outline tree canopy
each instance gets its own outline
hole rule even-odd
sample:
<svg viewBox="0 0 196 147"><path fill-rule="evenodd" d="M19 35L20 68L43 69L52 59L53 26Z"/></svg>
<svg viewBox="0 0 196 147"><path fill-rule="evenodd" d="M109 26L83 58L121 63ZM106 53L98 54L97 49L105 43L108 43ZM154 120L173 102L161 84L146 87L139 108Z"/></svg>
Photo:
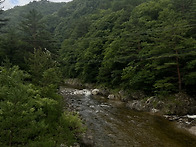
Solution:
<svg viewBox="0 0 196 147"><path fill-rule="evenodd" d="M50 144L54 146L64 142L69 145L78 139L76 137L77 132L82 132L81 123L77 116L64 112L61 105L62 101L61 97L57 93L57 89L60 83L63 78L78 78L87 83L95 83L102 87L121 89L129 91L142 91L148 95L163 95L174 94L180 92L184 92L192 95L196 95L195 87L196 87L196 0L82 0L74 0L68 3L53 3L46 0L34 1L23 7L16 7L1 14L0 25L1 28L4 17L10 19L0 36L0 124L0 146L46 146ZM75 120L72 125L69 120ZM18 137L18 133L25 135Z"/></svg>
<svg viewBox="0 0 196 147"><path fill-rule="evenodd" d="M20 21L20 26L23 35L19 35L22 48L33 51L33 48L45 48L55 53L61 66L64 76L74 78L79 78L86 82L94 82L108 87L115 88L119 86L129 89L142 90L148 93L171 92L186 91L192 93L195 79L195 66L194 62L195 58L195 9L196 5L194 0L185 1L181 0L177 1L171 0L124 0L120 1L114 0L74 0L73 2L52 5L56 8L51 10L48 6L53 4L47 1L33 2L26 6L13 9L6 12L6 16L11 13L34 6L26 15L18 15L15 19ZM9 46L6 52L2 52L2 56L14 53L18 47L14 47L11 51ZM17 36L21 32L16 31ZM47 13L50 9L51 14Z"/></svg>

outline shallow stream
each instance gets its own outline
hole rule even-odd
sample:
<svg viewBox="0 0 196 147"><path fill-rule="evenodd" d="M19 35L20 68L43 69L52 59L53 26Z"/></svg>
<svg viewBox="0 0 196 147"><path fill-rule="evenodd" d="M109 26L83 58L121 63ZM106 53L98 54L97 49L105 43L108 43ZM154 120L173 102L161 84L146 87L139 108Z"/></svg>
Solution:
<svg viewBox="0 0 196 147"><path fill-rule="evenodd" d="M88 90L82 90L82 91L70 88L61 87L61 92L64 97L66 102L74 109L79 112L82 117L85 121L88 129L87 133L88 132L92 138L95 147L196 147L196 137L190 134L186 130L178 129L174 122L171 122L160 116L156 116L146 113L133 111L125 107L125 105L123 102L107 100L106 98L99 96L92 96Z"/></svg>

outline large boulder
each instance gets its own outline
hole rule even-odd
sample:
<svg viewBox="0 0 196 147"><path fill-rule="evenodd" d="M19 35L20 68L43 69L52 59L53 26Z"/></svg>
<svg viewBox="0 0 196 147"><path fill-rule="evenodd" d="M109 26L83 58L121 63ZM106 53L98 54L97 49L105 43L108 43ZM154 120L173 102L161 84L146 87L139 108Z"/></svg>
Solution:
<svg viewBox="0 0 196 147"><path fill-rule="evenodd" d="M93 94L91 95L97 95L101 92L100 91L99 89L93 89L91 93Z"/></svg>

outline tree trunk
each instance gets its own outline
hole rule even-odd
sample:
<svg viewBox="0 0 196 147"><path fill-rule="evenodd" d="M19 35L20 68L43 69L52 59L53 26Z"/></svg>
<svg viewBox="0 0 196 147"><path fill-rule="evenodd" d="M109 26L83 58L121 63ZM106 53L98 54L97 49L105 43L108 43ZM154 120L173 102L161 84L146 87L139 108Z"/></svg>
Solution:
<svg viewBox="0 0 196 147"><path fill-rule="evenodd" d="M182 89L182 83L180 70L179 63L178 52L176 49L176 59L177 69L178 79L178 83L179 93Z"/></svg>

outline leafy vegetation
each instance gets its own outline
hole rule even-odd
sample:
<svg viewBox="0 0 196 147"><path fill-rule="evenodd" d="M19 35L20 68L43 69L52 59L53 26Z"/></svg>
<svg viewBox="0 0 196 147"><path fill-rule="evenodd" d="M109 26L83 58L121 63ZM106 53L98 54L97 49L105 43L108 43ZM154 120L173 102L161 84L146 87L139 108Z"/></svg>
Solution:
<svg viewBox="0 0 196 147"><path fill-rule="evenodd" d="M2 42L4 49L1 50L1 60L6 55L12 63L15 63L25 69L24 61L17 55L22 53L21 57L28 57L28 51L33 52L34 48L46 48L51 52L55 53L61 66L64 76L74 78L76 77L81 79L85 82L94 82L112 88L122 87L126 89L142 90L149 94L158 93L174 93L180 91L185 91L194 94L195 78L195 57L196 53L195 38L195 9L196 5L194 0L190 0L186 2L183 0L176 1L172 0L127 0L120 1L114 0L101 0L97 1L93 0L76 0L60 5L54 4L55 9L50 9L51 2L45 1L31 3L24 7L18 7L12 10L8 10L5 16L9 16L8 14L15 11L17 12L33 6L28 15L18 15L15 19L20 21L19 25L22 31L17 30L2 39L6 40ZM8 45L10 41L16 42L7 49ZM49 10L54 13L49 16ZM31 13L35 14L34 19ZM40 11L44 14L42 17ZM28 26L29 22L32 25ZM44 4L46 6L43 10ZM31 29L36 28L36 30Z"/></svg>
<svg viewBox="0 0 196 147"><path fill-rule="evenodd" d="M62 143L69 145L76 141L75 135L82 130L81 123L78 117L63 111L61 103L62 99L57 93L57 89L60 83L63 78L80 78L83 82L96 83L102 86L112 88L122 88L129 91L136 90L142 91L149 95L166 95L172 93L185 92L195 96L196 76L196 11L196 0L86 0L74 0L68 3L53 3L46 0L43 0L38 2L34 1L23 7L16 7L10 10L0 12L1 17L0 22L1 31L0 40L0 63L2 63L0 69L0 133L0 146L56 146ZM5 18L10 18L5 26ZM18 136L19 133L25 136Z"/></svg>
<svg viewBox="0 0 196 147"><path fill-rule="evenodd" d="M46 27L43 22L41 22L42 15L34 9L29 11L29 12L20 23L22 35L18 35L18 30L13 28L6 33L1 34L1 44L0 50L1 54L0 79L0 146L43 146L59 146L63 144L69 146L77 142L80 134L84 131L82 123L77 114L75 114L65 111L62 104L63 98L58 94L58 88L62 80L61 73L58 62L54 58L54 54L45 48L54 49L54 47L51 43L46 44L43 34L47 37L51 35L45 35L44 31ZM25 70L20 70L21 67Z"/></svg>
<svg viewBox="0 0 196 147"><path fill-rule="evenodd" d="M96 7L93 11L89 10L87 14L82 13L75 15L81 7L76 7L80 2L74 1L60 10L58 14L63 19L66 24L60 26L62 32L68 32L64 35L62 34L61 38L64 38L60 52L61 61L65 72L63 73L68 77L77 77L81 79L85 82L94 82L111 88L124 87L125 89L142 90L149 94L162 94L175 93L181 91L185 91L191 94L195 94L194 89L194 82L189 81L195 81L195 67L194 63L196 52L195 37L193 32L195 32L195 0L190 0L188 3L182 0L178 1L166 0L146 0L136 1L132 0L118 1L101 1L97 2ZM66 9L70 10L69 16L63 14ZM91 1L83 1L82 4L87 3ZM91 8L86 6L86 11ZM60 31L58 25L56 31ZM102 7L103 5L109 7ZM73 8L71 9L71 4Z"/></svg>
<svg viewBox="0 0 196 147"><path fill-rule="evenodd" d="M69 145L73 144L76 140L77 133L81 133L83 130L81 122L76 115L72 115L68 112L63 112L61 101L61 96L58 95L55 87L50 84L39 87L24 80L31 77L23 71L22 71L16 66L11 67L5 66L0 68L0 88L0 127L1 132L0 135L0 145L3 146L58 146L63 143Z"/></svg>

